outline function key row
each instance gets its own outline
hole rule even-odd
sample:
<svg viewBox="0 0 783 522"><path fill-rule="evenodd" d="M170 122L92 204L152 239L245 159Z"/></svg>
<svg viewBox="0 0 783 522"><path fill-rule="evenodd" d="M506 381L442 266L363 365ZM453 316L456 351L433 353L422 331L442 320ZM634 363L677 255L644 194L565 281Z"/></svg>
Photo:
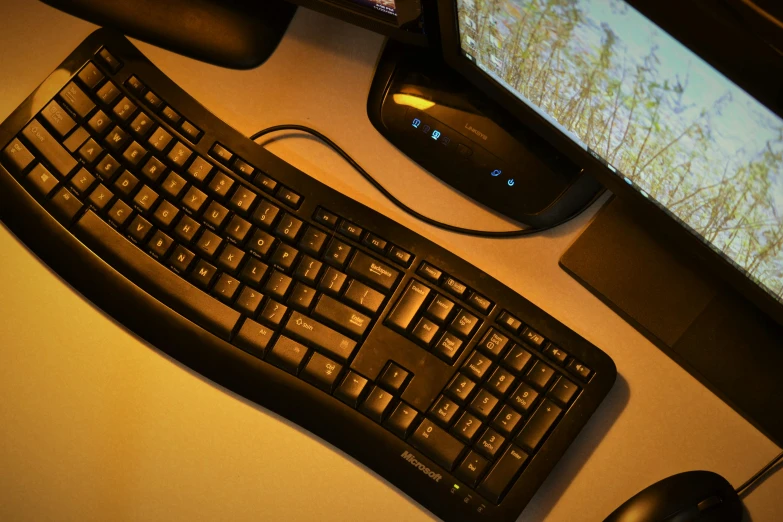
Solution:
<svg viewBox="0 0 783 522"><path fill-rule="evenodd" d="M470 289L467 285L455 278L443 272L442 270L427 262L422 262L417 271L417 273L428 281L437 285L444 289L453 295L464 300L481 313L486 315L490 313L494 303L490 300L476 291Z"/></svg>
<svg viewBox="0 0 783 522"><path fill-rule="evenodd" d="M126 80L125 86L140 99L144 101L149 108L174 128L181 132L191 143L197 144L204 132L186 119L173 108L162 100L156 93L151 90L140 80L134 75Z"/></svg>
<svg viewBox="0 0 783 522"><path fill-rule="evenodd" d="M322 207L318 207L313 216L313 220L330 229L335 230L342 235L359 243L380 254L400 265L407 268L410 264L412 260L412 254L396 245L391 243L374 233L369 231L365 231L363 228L348 220L340 217L336 214Z"/></svg>
<svg viewBox="0 0 783 522"><path fill-rule="evenodd" d="M541 352L549 359L560 366L565 367L583 381L588 382L592 375L592 370L584 364L553 343L548 341L545 337L506 310L503 310L497 317L496 322L503 328L511 333L519 336L524 344Z"/></svg>
<svg viewBox="0 0 783 522"><path fill-rule="evenodd" d="M245 160L235 154L226 147L221 144L216 142L210 150L210 155L231 169L238 174L251 181L255 186L268 193L273 194L281 201L294 209L298 209L303 201L301 195L297 193L273 179L259 169L253 166Z"/></svg>

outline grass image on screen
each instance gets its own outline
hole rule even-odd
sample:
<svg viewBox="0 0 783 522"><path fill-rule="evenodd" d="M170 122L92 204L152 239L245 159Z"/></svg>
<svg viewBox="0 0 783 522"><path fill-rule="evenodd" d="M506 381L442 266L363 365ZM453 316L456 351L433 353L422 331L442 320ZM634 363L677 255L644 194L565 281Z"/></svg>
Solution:
<svg viewBox="0 0 783 522"><path fill-rule="evenodd" d="M461 49L477 66L591 152L602 159L627 182L662 207L777 299L783 298L783 120L769 110L627 4L618 0L458 0Z"/></svg>
<svg viewBox="0 0 783 522"><path fill-rule="evenodd" d="M392 15L396 15L396 9L395 0L349 0L352 2L361 6L368 7L386 14Z"/></svg>

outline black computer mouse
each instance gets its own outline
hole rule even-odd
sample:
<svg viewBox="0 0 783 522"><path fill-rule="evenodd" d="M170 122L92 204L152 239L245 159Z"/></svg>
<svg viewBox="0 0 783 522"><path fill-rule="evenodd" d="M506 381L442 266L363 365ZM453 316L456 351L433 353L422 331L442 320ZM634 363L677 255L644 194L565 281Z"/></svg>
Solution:
<svg viewBox="0 0 783 522"><path fill-rule="evenodd" d="M716 473L705 471L691 471L671 476L649 486L624 503L606 518L604 522L739 522L742 520L743 506L734 488L726 479Z"/></svg>

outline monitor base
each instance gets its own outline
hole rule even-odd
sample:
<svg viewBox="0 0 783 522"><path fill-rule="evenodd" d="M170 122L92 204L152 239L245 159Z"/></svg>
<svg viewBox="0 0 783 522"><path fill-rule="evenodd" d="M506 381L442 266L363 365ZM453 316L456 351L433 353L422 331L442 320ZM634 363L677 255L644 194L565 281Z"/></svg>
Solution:
<svg viewBox="0 0 783 522"><path fill-rule="evenodd" d="M541 227L556 224L578 212L604 188L599 183L493 101L444 64L438 51L417 48L390 41L386 45L376 70L368 101L368 115L375 128L396 147L434 175L485 207L526 225Z"/></svg>
<svg viewBox="0 0 783 522"><path fill-rule="evenodd" d="M783 328L724 282L705 273L697 259L674 250L671 244L645 227L622 200L614 198L561 258L561 267L724 401L779 445L783 445L783 388L779 385L783 365Z"/></svg>
<svg viewBox="0 0 783 522"><path fill-rule="evenodd" d="M237 69L250 69L262 64L276 48L296 10L295 6L281 0L257 2L242 0L138 0L116 1L74 0L41 0L45 3L72 15L186 56L217 65Z"/></svg>

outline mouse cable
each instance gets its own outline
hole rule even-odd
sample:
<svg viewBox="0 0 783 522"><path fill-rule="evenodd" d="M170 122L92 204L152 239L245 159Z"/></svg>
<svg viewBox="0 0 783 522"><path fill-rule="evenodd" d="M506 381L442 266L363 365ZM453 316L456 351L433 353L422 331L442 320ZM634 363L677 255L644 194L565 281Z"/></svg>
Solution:
<svg viewBox="0 0 783 522"><path fill-rule="evenodd" d="M755 483L765 475L777 464L783 461L783 451L774 458L765 466L739 487L735 489L736 493L741 496Z"/></svg>
<svg viewBox="0 0 783 522"><path fill-rule="evenodd" d="M335 151L391 202L405 212L421 221L440 229L465 235L483 238L510 238L526 236L542 232L563 224L571 220L588 208L602 195L604 191L599 191L592 199L575 213L559 222L542 227L535 227L506 231L491 231L463 228L439 221L422 214L405 204L392 194L363 168L345 151L325 135L314 129L301 125L287 124L269 127L253 134L250 139L254 141L263 136L272 133L285 130L295 130L304 132L315 136Z"/></svg>

